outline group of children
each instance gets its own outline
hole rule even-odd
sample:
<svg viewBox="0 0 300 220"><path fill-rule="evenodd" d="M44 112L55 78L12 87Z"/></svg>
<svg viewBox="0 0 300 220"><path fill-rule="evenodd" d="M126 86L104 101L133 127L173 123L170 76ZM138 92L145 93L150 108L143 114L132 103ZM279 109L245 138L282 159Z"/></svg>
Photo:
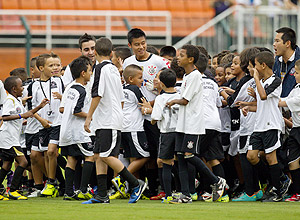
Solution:
<svg viewBox="0 0 300 220"><path fill-rule="evenodd" d="M16 199L22 201L28 198L19 190L25 169L31 172L35 183L27 197L47 196L54 197L59 195L58 187L62 192L64 200L86 200L82 204L109 203L111 199L129 198L129 203L135 203L141 198L145 199L160 200L164 203L190 203L195 200L228 202L230 197L234 201L255 201L259 200L271 202L300 200L299 131L299 84L292 91L288 97L281 99L281 79L273 75L274 54L266 48L247 48L239 54L224 51L213 57L211 66L210 57L202 46L185 45L177 51L171 46L163 47L157 55L148 51L145 33L136 27L128 32L128 47L114 48L110 40L104 37L97 40L92 36L85 34L79 40L79 45L82 55L67 66L62 75L60 60L56 54L43 54L31 60L32 78L28 84L23 78L24 93L22 83L22 71L12 71L11 76L4 81L5 91L1 90L0 97L3 104L0 131L0 155L2 166L0 172L0 184L4 181L14 162L15 170L11 184L5 197L5 188L1 191L0 200ZM300 60L295 63L295 82L300 83ZM284 133L286 137L285 127L292 127L284 148L281 141ZM288 109L292 114L283 118L281 108ZM25 134L26 150L22 147L22 127ZM108 193L110 180L116 191L112 194ZM292 189L288 189L292 182L286 173L290 174L293 181ZM292 198L286 198L287 193L293 194ZM62 168L65 172L65 180L62 174Z"/></svg>

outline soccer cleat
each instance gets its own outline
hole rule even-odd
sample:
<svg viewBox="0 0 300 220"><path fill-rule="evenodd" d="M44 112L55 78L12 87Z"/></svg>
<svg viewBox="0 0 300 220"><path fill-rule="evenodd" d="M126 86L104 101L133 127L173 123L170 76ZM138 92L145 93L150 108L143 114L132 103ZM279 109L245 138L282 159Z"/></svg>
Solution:
<svg viewBox="0 0 300 220"><path fill-rule="evenodd" d="M70 196L66 194L64 194L63 200L71 201L74 200L79 200L76 194L75 193L71 196Z"/></svg>
<svg viewBox="0 0 300 220"><path fill-rule="evenodd" d="M230 200L228 195L224 195L226 196L222 196L219 200L218 198L217 202L229 202L229 200Z"/></svg>
<svg viewBox="0 0 300 220"><path fill-rule="evenodd" d="M190 194L193 201L197 201L198 199L198 194L196 193L192 194Z"/></svg>
<svg viewBox="0 0 300 220"><path fill-rule="evenodd" d="M170 196L166 197L162 198L162 199L161 203L170 204L170 201L174 199L173 198L172 196Z"/></svg>
<svg viewBox="0 0 300 220"><path fill-rule="evenodd" d="M212 198L212 194L211 194L207 192L206 192L201 195L201 196L204 201L208 200Z"/></svg>
<svg viewBox="0 0 300 220"><path fill-rule="evenodd" d="M1 200L4 201L8 201L10 199L6 197L5 197L2 195L0 195L0 202Z"/></svg>
<svg viewBox="0 0 300 220"><path fill-rule="evenodd" d="M295 194L291 197L284 200L287 202L296 202L300 201L300 195L299 194Z"/></svg>
<svg viewBox="0 0 300 220"><path fill-rule="evenodd" d="M126 193L125 190L125 184L121 182L121 178L120 175L116 177L111 180L112 183L120 193L121 193L124 197Z"/></svg>
<svg viewBox="0 0 300 220"><path fill-rule="evenodd" d="M110 200L108 196L102 197L101 197L97 195L95 197L88 200L89 201L82 202L82 204L92 204L96 203L109 204L110 202Z"/></svg>
<svg viewBox="0 0 300 220"><path fill-rule="evenodd" d="M47 183L46 184L44 188L41 193L41 196L49 197L53 197L54 198L58 196L59 194L58 190L56 188L53 184Z"/></svg>
<svg viewBox="0 0 300 220"><path fill-rule="evenodd" d="M147 182L141 181L143 180L138 180L139 184L137 187L133 188L130 198L128 203L133 203L137 202L140 198L142 194L146 188L147 186Z"/></svg>
<svg viewBox="0 0 300 220"><path fill-rule="evenodd" d="M286 180L282 182L282 184L280 188L280 194L284 196L287 192L289 188L289 186L290 186L292 182L290 178L286 175L284 176L286 176Z"/></svg>
<svg viewBox="0 0 300 220"><path fill-rule="evenodd" d="M261 200L263 196L264 195L262 190L260 190L254 193L256 196L256 200Z"/></svg>
<svg viewBox="0 0 300 220"><path fill-rule="evenodd" d="M180 192L174 192L173 194L172 192L172 197L175 198L179 198L180 197L182 193Z"/></svg>
<svg viewBox="0 0 300 220"><path fill-rule="evenodd" d="M244 192L240 197L232 199L233 202L250 202L258 200L256 198L256 194L254 194L251 196L249 196Z"/></svg>
<svg viewBox="0 0 300 220"><path fill-rule="evenodd" d="M14 173L11 169L7 174L6 178L7 180L7 187L10 187L11 185L11 184L13 177Z"/></svg>
<svg viewBox="0 0 300 220"><path fill-rule="evenodd" d="M20 200L27 200L27 197L24 196L19 193L17 189L16 191L10 192L12 191L8 191L8 193L9 199Z"/></svg>
<svg viewBox="0 0 300 220"><path fill-rule="evenodd" d="M140 199L143 200L149 200L151 199L143 194L142 195Z"/></svg>
<svg viewBox="0 0 300 220"><path fill-rule="evenodd" d="M125 197L118 191L116 192L114 192L116 193L110 196L109 195L109 199L113 200L114 199L122 199Z"/></svg>
<svg viewBox="0 0 300 220"><path fill-rule="evenodd" d="M80 190L78 190L74 193L76 194L78 199L81 200L88 200L92 198L94 196L92 194L88 192L84 193Z"/></svg>
<svg viewBox="0 0 300 220"><path fill-rule="evenodd" d="M226 184L226 180L220 177L219 176L219 181L216 183L212 185L211 184L212 191L212 195L213 201L217 201L220 197L221 198L224 192L224 191Z"/></svg>
<svg viewBox="0 0 300 220"><path fill-rule="evenodd" d="M180 194L179 198L173 198L173 199L169 201L169 203L174 204L188 203L192 203L192 198L189 196L182 194Z"/></svg>
<svg viewBox="0 0 300 220"><path fill-rule="evenodd" d="M27 198L28 196L28 198L32 198L41 196L41 190L40 190L33 188L32 192L28 194Z"/></svg>
<svg viewBox="0 0 300 220"><path fill-rule="evenodd" d="M279 202L283 201L283 199L282 195L278 195L273 191L271 191L267 194L269 195L266 195L264 199L261 200L261 202Z"/></svg>
<svg viewBox="0 0 300 220"><path fill-rule="evenodd" d="M161 192L156 196L154 196L149 199L151 200L160 200L166 196L165 192Z"/></svg>

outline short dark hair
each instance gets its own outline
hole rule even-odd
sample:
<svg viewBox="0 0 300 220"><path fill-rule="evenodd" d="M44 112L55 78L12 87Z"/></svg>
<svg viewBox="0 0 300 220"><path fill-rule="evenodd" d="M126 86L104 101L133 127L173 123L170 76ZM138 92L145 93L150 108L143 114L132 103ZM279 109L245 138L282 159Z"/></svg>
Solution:
<svg viewBox="0 0 300 220"><path fill-rule="evenodd" d="M82 44L86 42L92 41L96 42L96 38L94 36L90 35L89 35L86 33L80 37L79 40L79 48L82 49Z"/></svg>
<svg viewBox="0 0 300 220"><path fill-rule="evenodd" d="M124 62L124 60L132 55L131 50L127 47L117 47L113 49L114 53L115 51L116 57L120 57Z"/></svg>
<svg viewBox="0 0 300 220"><path fill-rule="evenodd" d="M199 46L195 46L199 49L200 53L204 54L208 59L209 57L208 53L205 47L198 45Z"/></svg>
<svg viewBox="0 0 300 220"><path fill-rule="evenodd" d="M96 41L95 49L98 55L101 56L110 56L110 55L112 51L113 46L111 40L105 37L102 37Z"/></svg>
<svg viewBox="0 0 300 220"><path fill-rule="evenodd" d="M36 65L37 57L33 57L30 62L30 67L34 68Z"/></svg>
<svg viewBox="0 0 300 220"><path fill-rule="evenodd" d="M126 82L128 82L128 80L130 76L133 77L136 75L137 71L143 71L141 67L137 65L133 64L131 64L129 65L125 68L123 72L123 76Z"/></svg>
<svg viewBox="0 0 300 220"><path fill-rule="evenodd" d="M37 57L36 61L36 65L39 70L40 65L41 66L44 66L47 60L48 59L52 57L52 58L56 58L60 59L60 57L56 54L52 52L49 54L42 54Z"/></svg>
<svg viewBox="0 0 300 220"><path fill-rule="evenodd" d="M13 69L10 73L10 76L14 76L18 77L23 81L21 82L25 82L27 79L27 73L25 69L26 68L17 68Z"/></svg>
<svg viewBox="0 0 300 220"><path fill-rule="evenodd" d="M153 54L158 55L159 55L159 51L158 50L155 46L149 45L147 45L147 47L146 51Z"/></svg>
<svg viewBox="0 0 300 220"><path fill-rule="evenodd" d="M229 53L227 54L221 58L219 65L220 64L226 64L232 62L234 57L236 56L232 53Z"/></svg>
<svg viewBox="0 0 300 220"><path fill-rule="evenodd" d="M223 51L217 54L218 59L217 57L217 63L220 64L222 58L226 55L230 53L232 53L228 50L223 50Z"/></svg>
<svg viewBox="0 0 300 220"><path fill-rule="evenodd" d="M132 42L133 38L137 38L144 37L146 38L146 34L141 29L137 28L134 28L132 29L128 32L127 37L129 44L133 43Z"/></svg>
<svg viewBox="0 0 300 220"><path fill-rule="evenodd" d="M204 54L200 53L199 52L199 57L196 63L195 64L195 65L200 72L203 73L205 73L203 72L207 69L208 63L208 59Z"/></svg>
<svg viewBox="0 0 300 220"><path fill-rule="evenodd" d="M6 78L4 82L4 86L5 90L9 93L11 93L13 87L17 86L17 79L21 79L19 77L15 76L11 76L7 78Z"/></svg>
<svg viewBox="0 0 300 220"><path fill-rule="evenodd" d="M171 69L165 69L163 70L162 70L159 76L160 81L168 88L174 87L176 83L176 73Z"/></svg>
<svg viewBox="0 0 300 220"><path fill-rule="evenodd" d="M199 57L200 52L199 50L196 46L187 44L182 47L182 49L186 50L186 53L188 58L193 57L194 59L193 63L195 64L197 61Z"/></svg>
<svg viewBox="0 0 300 220"><path fill-rule="evenodd" d="M249 64L249 62L252 56L254 56L260 52L257 48L253 47L251 48L247 48L242 51L240 55L240 66L243 72L248 73L249 73L249 70L247 68Z"/></svg>
<svg viewBox="0 0 300 220"><path fill-rule="evenodd" d="M292 42L291 43L291 47L294 51L296 48L296 34L294 30L288 27L283 27L276 30L276 33L283 33L282 37L280 38L284 41L282 42L285 43L288 41Z"/></svg>
<svg viewBox="0 0 300 220"><path fill-rule="evenodd" d="M161 48L160 51L159 55L163 57L164 56L169 56L173 58L176 57L176 49L172 46L165 46Z"/></svg>
<svg viewBox="0 0 300 220"><path fill-rule="evenodd" d="M269 48L263 47L256 47L260 52L267 51L271 53L273 53Z"/></svg>
<svg viewBox="0 0 300 220"><path fill-rule="evenodd" d="M183 67L179 66L177 62L179 60L176 57L174 58L173 59L171 63L171 67L170 68L176 73L176 77L180 79L182 79L185 73L185 69Z"/></svg>
<svg viewBox="0 0 300 220"><path fill-rule="evenodd" d="M271 69L273 68L274 62L274 57L272 53L265 51L264 52L260 52L256 55L255 59L261 64L264 63Z"/></svg>
<svg viewBox="0 0 300 220"><path fill-rule="evenodd" d="M92 66L92 62L91 61L88 57L82 56L80 56L71 62L70 67L71 72L74 79L80 78L81 73L82 71L86 72L88 70L88 66Z"/></svg>
<svg viewBox="0 0 300 220"><path fill-rule="evenodd" d="M232 62L231 62L227 64L225 64L224 68L224 72L227 68L231 68Z"/></svg>

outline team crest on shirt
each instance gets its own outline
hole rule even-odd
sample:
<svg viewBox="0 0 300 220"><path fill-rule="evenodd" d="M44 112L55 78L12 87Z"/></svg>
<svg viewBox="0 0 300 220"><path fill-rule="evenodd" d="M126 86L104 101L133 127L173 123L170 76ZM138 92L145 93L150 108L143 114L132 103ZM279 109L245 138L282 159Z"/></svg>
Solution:
<svg viewBox="0 0 300 220"><path fill-rule="evenodd" d="M292 68L289 74L292 75L294 75L295 71L295 68Z"/></svg>
<svg viewBox="0 0 300 220"><path fill-rule="evenodd" d="M148 66L148 72L151 76L155 74L156 72L157 67L153 65L149 65L151 66Z"/></svg>
<svg viewBox="0 0 300 220"><path fill-rule="evenodd" d="M57 86L57 83L53 81L51 83L51 89L55 88L59 88Z"/></svg>
<svg viewBox="0 0 300 220"><path fill-rule="evenodd" d="M188 149L192 149L194 144L194 142L192 141L188 141L187 146Z"/></svg>
<svg viewBox="0 0 300 220"><path fill-rule="evenodd" d="M17 107L16 110L17 114L20 114L22 112L20 107Z"/></svg>

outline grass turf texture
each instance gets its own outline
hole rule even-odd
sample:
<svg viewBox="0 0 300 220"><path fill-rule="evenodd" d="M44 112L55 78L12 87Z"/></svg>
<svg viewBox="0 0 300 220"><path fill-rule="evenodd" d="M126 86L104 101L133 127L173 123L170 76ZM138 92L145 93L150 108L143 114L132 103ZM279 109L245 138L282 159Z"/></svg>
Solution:
<svg viewBox="0 0 300 220"><path fill-rule="evenodd" d="M283 202L279 203L243 202L216 203L198 202L194 202L191 204L161 204L160 201L141 200L135 204L127 204L128 200L112 200L110 204L98 204L84 205L77 201L64 201L60 198L30 198L26 201L0 201L1 219L28 219L32 220L37 219L62 219L66 220L85 219L94 219L98 218L103 219L176 219L203 219L207 220L226 219L270 219L274 220L279 219L300 219L300 203L291 203Z"/></svg>

